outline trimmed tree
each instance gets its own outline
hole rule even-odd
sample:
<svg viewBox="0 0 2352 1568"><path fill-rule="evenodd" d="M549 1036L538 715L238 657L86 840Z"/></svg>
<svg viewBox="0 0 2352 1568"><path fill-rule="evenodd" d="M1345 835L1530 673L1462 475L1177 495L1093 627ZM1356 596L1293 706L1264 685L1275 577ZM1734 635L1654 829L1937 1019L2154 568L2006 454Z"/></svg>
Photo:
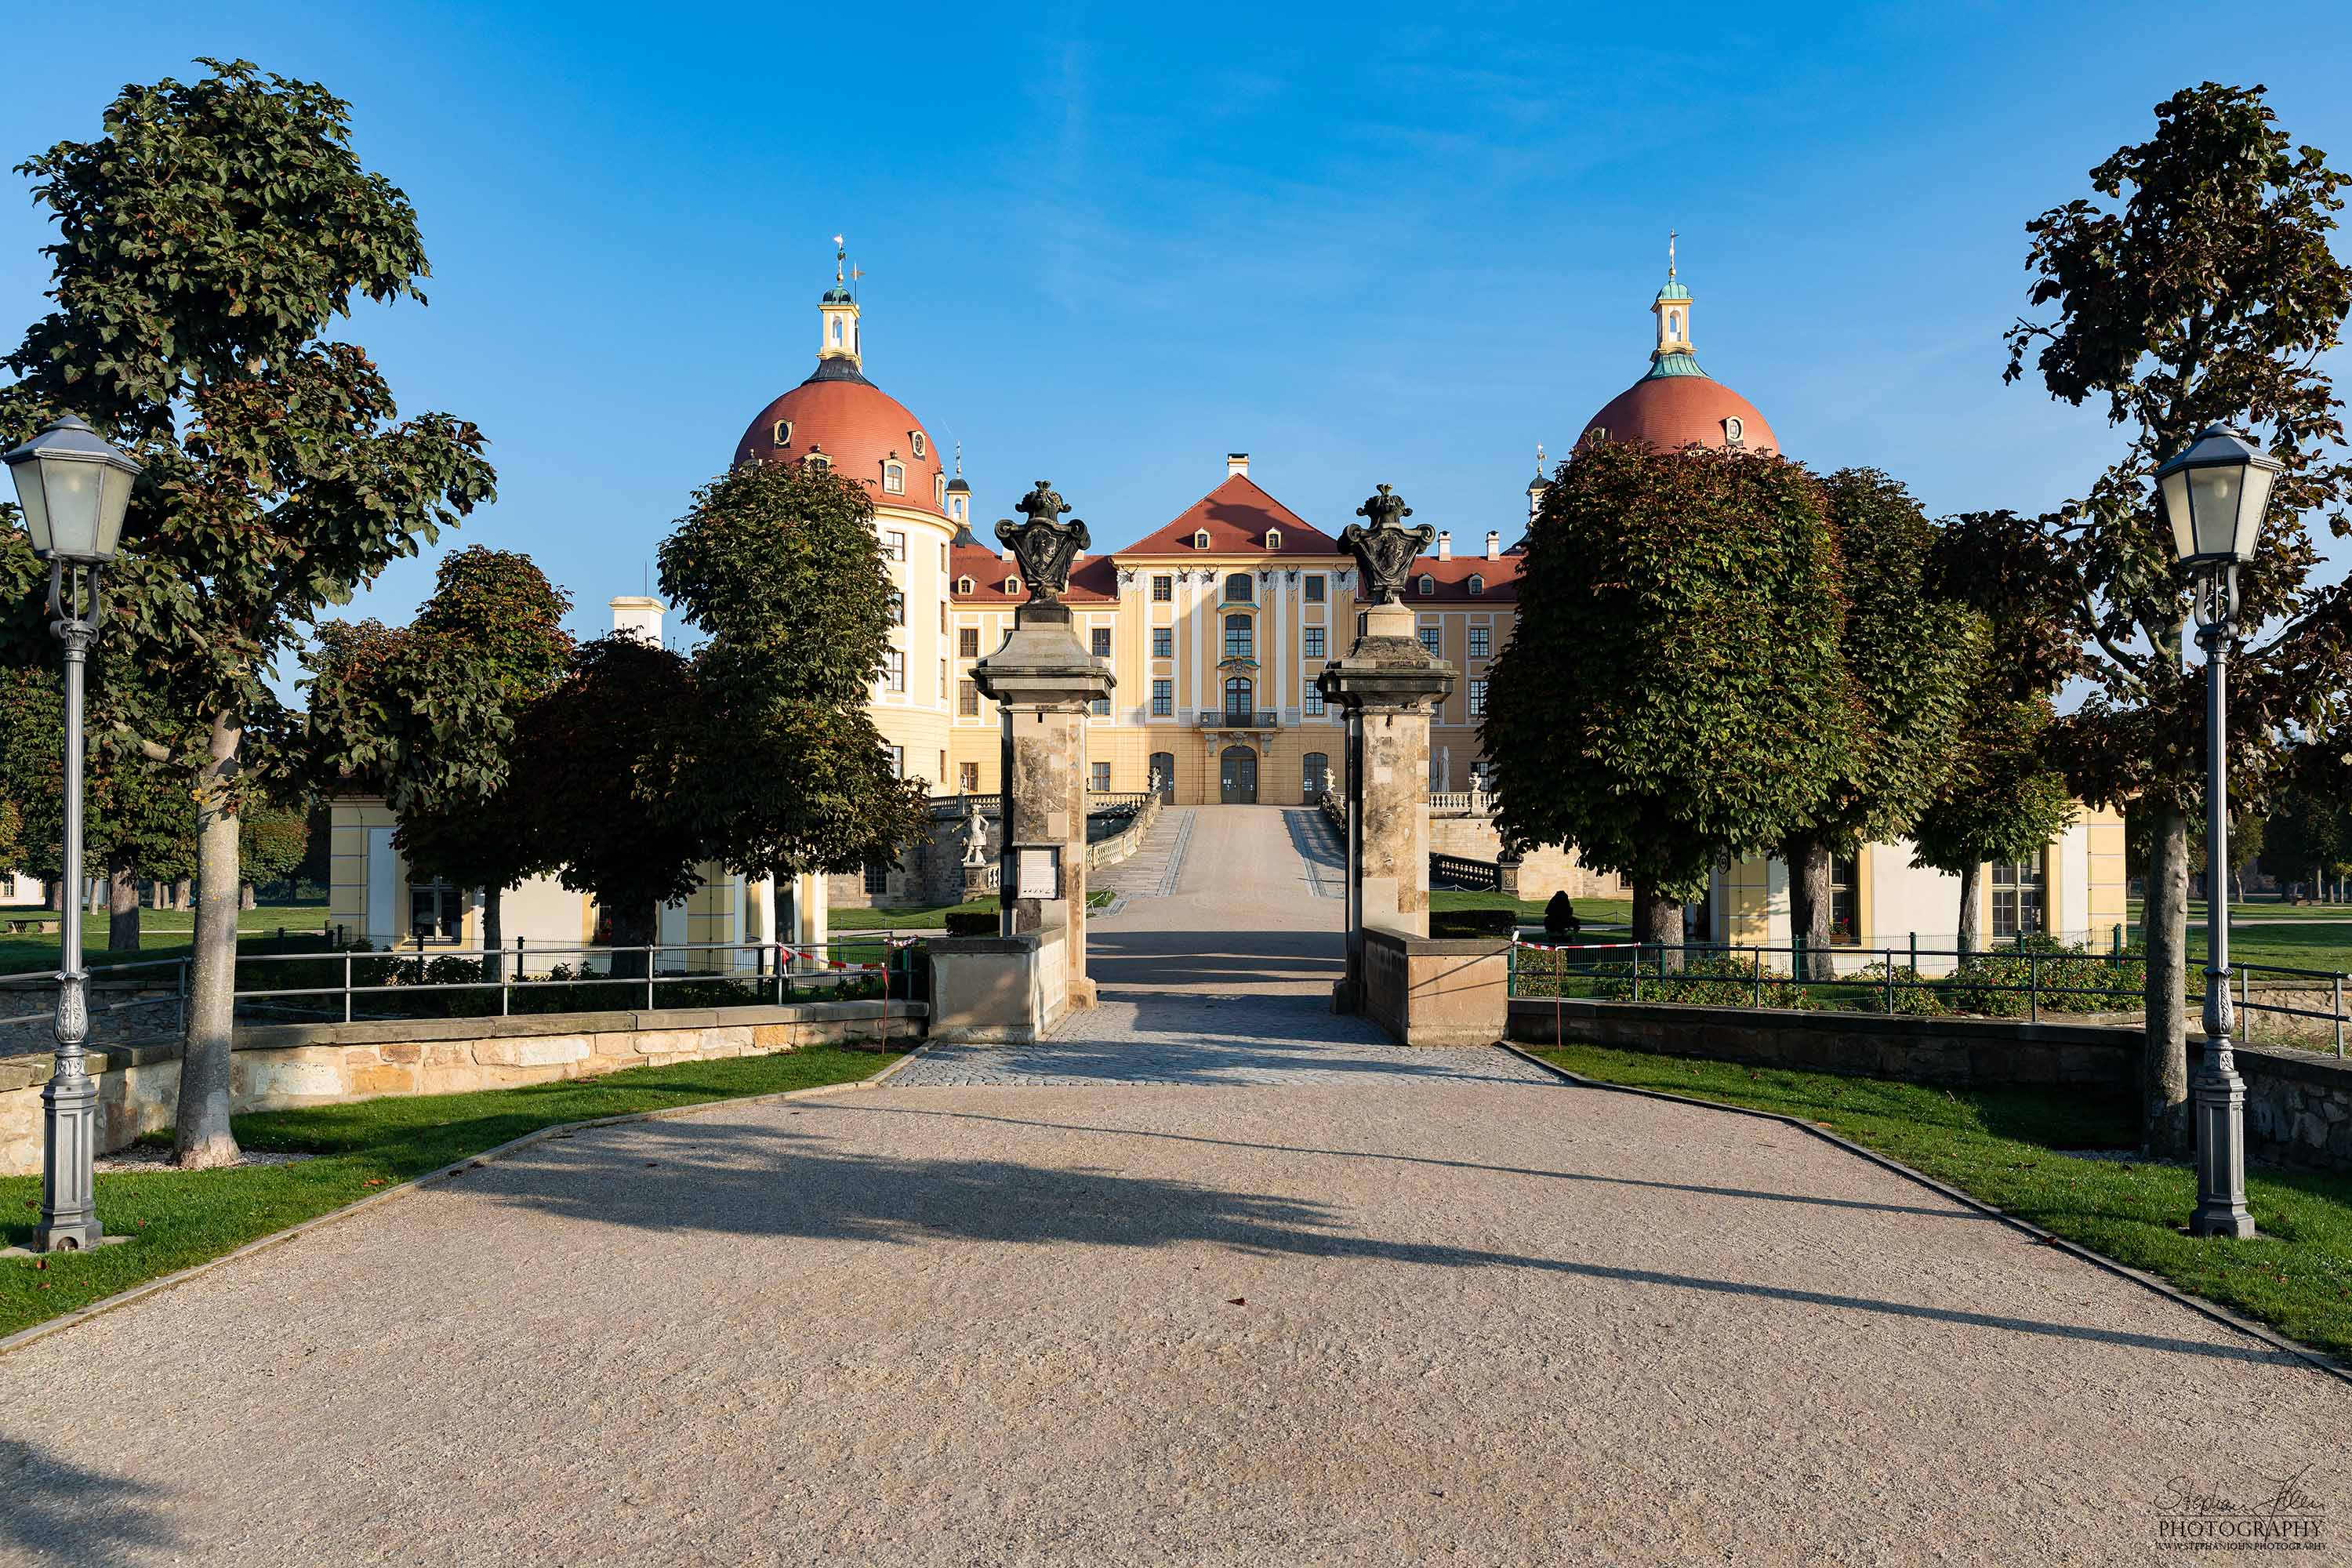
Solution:
<svg viewBox="0 0 2352 1568"><path fill-rule="evenodd" d="M599 908L600 940L619 946L650 948L656 941L658 907L683 899L700 884L697 864L707 857L686 783L696 772L696 749L708 734L694 665L683 656L628 635L612 635L579 646L557 688L520 717L517 750L534 760L522 806L529 828L564 888L593 896ZM643 973L644 957L614 955L613 973Z"/></svg>
<svg viewBox="0 0 2352 1568"><path fill-rule="evenodd" d="M2231 658L2232 795L2260 799L2291 724L2314 722L2352 672L2352 605L2344 587L2314 583L2316 551L2304 519L2314 510L2340 515L2350 475L2335 455L2344 437L2326 363L2352 300L2352 274L2329 247L2346 176L2278 130L2262 91L2207 83L2158 104L2155 133L2090 171L2093 195L2052 209L2028 225L2033 305L2055 307L2049 321L2021 321L2008 332L2010 381L2034 368L2052 395L2075 405L2100 397L2126 441L2116 461L2052 521L2052 533L2080 589L2067 595L2091 652L2091 696L2054 731L2055 748L2077 790L2090 800L2118 804L2134 796L2150 816L2144 1131L2151 1150L2178 1152L2188 1145L2187 940L2188 813L2196 805L2203 774L2203 673L2182 668L2191 612L2152 483L2155 469L2210 424L2249 422L2284 464L2254 561L2240 573L2243 627L2264 627L2264 640Z"/></svg>
<svg viewBox="0 0 2352 1568"><path fill-rule="evenodd" d="M1710 871L1723 862L1773 851L1820 815L1844 770L1839 749L1857 720L1839 647L1843 615L1832 538L1813 479L1780 458L1589 440L1559 468L1531 528L1521 574L1516 632L1492 668L1483 738L1499 787L1498 825L1507 847L1572 844L1587 865L1624 875L1634 886L1636 938L1673 945L1682 942L1680 904L1704 891Z"/></svg>
<svg viewBox="0 0 2352 1568"><path fill-rule="evenodd" d="M1809 979L1831 980L1832 859L1906 832L1948 777L1970 671L1981 654L1978 617L1931 590L1928 562L1936 532L1906 488L1877 469L1848 468L1821 481L1824 503L1837 546L1845 605L1839 651L1852 699L1822 715L1825 726L1843 718L1849 726L1839 739L1836 775L1818 813L1788 838L1781 850L1789 869L1791 928L1805 940Z"/></svg>
<svg viewBox="0 0 2352 1568"><path fill-rule="evenodd" d="M561 623L571 604L526 555L476 545L449 554L438 568L436 592L404 633L371 621L338 629L306 656L311 700L308 731L311 774L321 788L364 786L383 794L398 819L394 844L415 870L482 893L486 979L500 977L503 894L530 876L551 869L521 797L531 769L516 767L516 721L563 678L573 644Z"/></svg>
<svg viewBox="0 0 2352 1568"><path fill-rule="evenodd" d="M2052 693L2083 666L2079 631L2067 605L2072 583L2041 521L2000 510L1958 514L1938 523L1929 558L1930 590L1940 598L1964 604L1980 622L1952 750L1952 772L1912 826L1916 865L1954 875L1959 881L1955 944L1969 953L1981 946L1982 870L1986 863L2020 860L2038 854L2074 821L2077 805L2064 777L2048 760L2047 739L2055 717Z"/></svg>
<svg viewBox="0 0 2352 1568"><path fill-rule="evenodd" d="M54 414L72 409L145 463L108 586L108 643L135 661L144 679L115 721L115 736L166 767L195 804L199 888L194 977L179 1089L175 1160L197 1168L235 1162L228 1095L239 875L238 816L251 791L244 746L249 730L278 720L264 678L317 616L490 496L493 477L474 426L444 414L399 417L390 388L362 350L321 335L354 300L418 299L426 267L413 210L401 191L362 168L350 144L347 106L318 86L259 73L250 64L205 60L211 76L126 88L107 110L98 140L61 142L20 167L58 223L48 313L5 362L20 380L0 392L0 438L20 439Z"/></svg>
<svg viewBox="0 0 2352 1568"><path fill-rule="evenodd" d="M890 644L892 587L865 486L830 471L794 463L740 466L703 487L658 553L661 590L708 638L693 661L703 721L689 788L680 805L707 854L744 877L790 879L810 871L839 872L895 857L929 822L921 785L894 775L866 704Z"/></svg>

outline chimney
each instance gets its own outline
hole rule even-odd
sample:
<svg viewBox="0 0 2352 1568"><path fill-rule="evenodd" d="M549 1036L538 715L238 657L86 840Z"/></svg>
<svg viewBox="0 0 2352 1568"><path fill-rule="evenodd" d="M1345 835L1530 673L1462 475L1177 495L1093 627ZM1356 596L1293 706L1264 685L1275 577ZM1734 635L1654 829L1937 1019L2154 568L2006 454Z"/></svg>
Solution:
<svg viewBox="0 0 2352 1568"><path fill-rule="evenodd" d="M1245 452L1232 452L1227 455L1228 477L1247 477L1249 470L1249 455Z"/></svg>
<svg viewBox="0 0 2352 1568"><path fill-rule="evenodd" d="M1501 553L1499 531L1490 530L1486 536L1486 557L1490 560L1498 560Z"/></svg>
<svg viewBox="0 0 2352 1568"><path fill-rule="evenodd" d="M1439 531L1436 540L1436 557L1440 560L1448 560L1452 558L1451 548L1450 531Z"/></svg>
<svg viewBox="0 0 2352 1568"><path fill-rule="evenodd" d="M633 637L656 647L662 646L665 606L659 599L647 596L616 596L610 601L614 634Z"/></svg>

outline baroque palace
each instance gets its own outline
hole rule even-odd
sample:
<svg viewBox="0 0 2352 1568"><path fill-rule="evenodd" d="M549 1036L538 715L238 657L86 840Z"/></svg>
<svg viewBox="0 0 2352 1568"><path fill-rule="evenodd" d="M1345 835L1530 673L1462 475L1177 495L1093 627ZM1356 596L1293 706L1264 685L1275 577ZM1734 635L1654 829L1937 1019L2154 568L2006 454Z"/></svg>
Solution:
<svg viewBox="0 0 2352 1568"><path fill-rule="evenodd" d="M1251 476L1248 455L1233 453L1221 481L1160 527L1126 548L1079 558L1066 595L1079 634L1117 677L1114 697L1097 707L1087 748L1097 792L1141 792L1155 784L1171 804L1312 803L1339 785L1339 718L1314 689L1314 675L1355 637L1355 570L1329 531L1297 514ZM858 303L838 278L821 300L819 359L814 374L760 411L735 450L734 461L805 461L853 476L869 487L898 598L900 633L873 696L873 712L902 774L928 779L936 794L997 791L1000 719L971 677L971 665L1001 645L1024 595L1015 563L975 537L960 460L951 478L922 422L863 374ZM1462 673L1432 728L1432 790L1471 791L1481 770L1479 733L1489 662L1512 634L1522 518L1458 541L1447 531L1412 567L1408 592L1423 643ZM1700 370L1689 337L1691 295L1671 276L1653 304L1657 342L1648 374L1603 408L1588 428L1609 438L1770 449L1774 437L1754 406ZM1543 490L1540 470L1526 489L1530 511Z"/></svg>
<svg viewBox="0 0 2352 1568"><path fill-rule="evenodd" d="M1091 718L1087 743L1093 792L1138 798L1153 788L1171 805L1312 804L1341 787L1342 729L1313 678L1357 636L1356 567L1329 530L1295 512L1254 477L1247 454L1229 453L1214 486L1133 544L1078 559L1066 595L1077 633L1117 679ZM866 486L895 592L894 643L871 693L871 710L900 776L923 778L935 797L987 796L1000 790L1001 718L971 671L1004 641L1024 593L1017 564L974 535L971 488L922 421L865 374L859 306L836 255L836 279L822 297L814 371L758 412L730 461L819 464ZM1497 852L1478 738L1490 665L1513 633L1525 516L1503 526L1437 534L1433 552L1413 562L1406 592L1421 640L1460 676L1432 725L1432 849L1490 862ZM935 900L954 866L944 805L940 832L893 864L781 888L745 885L714 867L706 887L661 915L661 942L822 942L831 907ZM1650 303L1655 338L1647 371L1575 430L1576 437L1769 452L1779 441L1758 408L1700 368L1692 341L1692 293L1678 279L1670 247L1667 279ZM333 921L381 946L415 942L461 949L479 942L479 891L412 881L391 841L394 823L380 800L350 796L335 804ZM2088 810L2037 858L1988 868L1979 927L1996 940L2035 931L2105 943L2126 916L2122 822L2112 812ZM1908 843L1867 845L1833 870L1833 925L1858 962L1870 948L1948 939L1957 920L1957 879L1914 866ZM1735 944L1788 942L1788 870L1778 859L1757 858L1720 868L1706 900L1689 910L1695 938ZM536 878L505 896L504 929L557 952L593 940L593 906ZM1529 856L1518 884L1524 897L1622 893L1555 848ZM615 627L661 640L664 605L635 596L612 601ZM1540 455L1525 493L1531 514L1545 484Z"/></svg>

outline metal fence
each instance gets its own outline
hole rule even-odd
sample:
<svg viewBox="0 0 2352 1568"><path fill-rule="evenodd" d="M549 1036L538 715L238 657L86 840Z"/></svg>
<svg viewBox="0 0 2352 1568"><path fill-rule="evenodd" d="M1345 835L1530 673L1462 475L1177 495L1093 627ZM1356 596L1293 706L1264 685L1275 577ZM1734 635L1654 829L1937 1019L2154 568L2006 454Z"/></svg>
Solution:
<svg viewBox="0 0 2352 1568"><path fill-rule="evenodd" d="M1867 950L1784 945L1531 941L1514 936L1509 955L1508 995L1516 999L1562 999L1817 1008L1891 1015L1947 1013L2041 1019L2044 1014L2137 1013L2145 1005L2145 953L2021 942L2011 947L1971 950L1919 946ZM2246 963L2229 966L2242 1042L2263 1037L2311 1048L2323 1042L2345 1057L2344 973ZM1833 956L1840 966L1824 977L1804 960ZM2189 988L2191 1009L2202 1004L2204 977L2199 971ZM1923 960L1944 971L1927 973Z"/></svg>
<svg viewBox="0 0 2352 1568"><path fill-rule="evenodd" d="M234 1006L241 1023L352 1022L399 1018L486 1016L685 1006L760 1005L850 989L887 1000L918 1000L928 993L928 973L915 952L923 939L885 931L815 943L669 943L644 946L538 947L500 951L493 966L477 951L337 951L238 955ZM178 1038L186 1026L194 961L181 958L92 968L91 1046ZM54 1027L54 993L44 1010L0 1017L0 1055L47 1048Z"/></svg>

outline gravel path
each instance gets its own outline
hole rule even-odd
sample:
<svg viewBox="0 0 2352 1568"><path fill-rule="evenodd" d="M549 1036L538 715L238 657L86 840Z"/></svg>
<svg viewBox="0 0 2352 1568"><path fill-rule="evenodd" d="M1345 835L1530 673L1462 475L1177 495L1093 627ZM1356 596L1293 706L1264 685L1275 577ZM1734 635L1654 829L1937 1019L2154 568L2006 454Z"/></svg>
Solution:
<svg viewBox="0 0 2352 1568"><path fill-rule="evenodd" d="M2175 1557L2157 1542L2173 1477L2251 1505L2294 1474L2327 1512L2316 1562L2343 1561L2352 1527L2352 1392L2183 1308L2078 1263L1787 1127L1515 1076L1502 1053L1420 1053L1443 1068L1410 1069L1361 1039L1297 1045L1270 1079L1235 1079L1215 1053L1262 1054L1328 975L1330 931L1249 926L1258 897L1223 879L1286 838L1277 813L1201 811L1178 893L1137 902L1097 931L1111 1009L1139 1037L1187 1010L1234 1019L1233 972L1253 965L1278 999L1197 1042L1196 1074L1141 1088L1109 1080L1106 1026L1062 1041L1072 1082L905 1086L612 1129L546 1143L0 1358L0 1562L239 1563L2140 1563ZM1222 915L1244 931L1188 973L1151 963L1160 942Z"/></svg>

